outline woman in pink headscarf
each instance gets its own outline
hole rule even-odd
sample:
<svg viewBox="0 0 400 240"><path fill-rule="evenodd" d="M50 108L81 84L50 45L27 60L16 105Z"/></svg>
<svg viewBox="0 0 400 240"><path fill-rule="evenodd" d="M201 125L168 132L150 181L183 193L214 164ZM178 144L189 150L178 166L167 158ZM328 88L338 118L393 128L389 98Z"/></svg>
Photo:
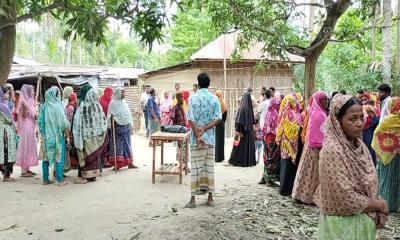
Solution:
<svg viewBox="0 0 400 240"><path fill-rule="evenodd" d="M107 87L104 91L103 97L102 95L99 100L103 110L106 116L107 116L108 112L108 109L110 104L113 97L113 88L111 87Z"/></svg>
<svg viewBox="0 0 400 240"><path fill-rule="evenodd" d="M171 98L170 98L169 94L165 89L163 92L163 96L160 102L161 120L161 125L171 125L172 123L171 115L172 103L173 103Z"/></svg>
<svg viewBox="0 0 400 240"><path fill-rule="evenodd" d="M329 98L327 93L320 91L312 96L309 115L309 122L305 139L305 147L302 155L297 173L293 190L293 198L307 204L313 204L313 197L319 183L318 169L319 155L324 139L324 135L321 129L328 115L329 103Z"/></svg>
<svg viewBox="0 0 400 240"><path fill-rule="evenodd" d="M34 177L35 173L31 172L29 168L38 165L38 154L37 147L36 130L37 108L35 103L34 90L33 86L24 84L21 89L20 106L18 120L17 124L20 138L18 148L16 165L21 167L21 177Z"/></svg>

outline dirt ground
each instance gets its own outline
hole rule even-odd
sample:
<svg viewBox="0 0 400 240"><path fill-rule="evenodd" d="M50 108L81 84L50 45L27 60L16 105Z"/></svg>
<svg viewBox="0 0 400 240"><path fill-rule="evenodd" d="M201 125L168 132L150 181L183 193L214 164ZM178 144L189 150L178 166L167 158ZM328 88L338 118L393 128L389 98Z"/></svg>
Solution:
<svg viewBox="0 0 400 240"><path fill-rule="evenodd" d="M159 239L183 240L196 239L204 240L251 239L317 239L318 208L295 204L290 198L281 198L275 189L257 185L262 169L262 164L251 168L224 167L221 163L216 164L215 173L217 192L215 197L216 207L205 207L206 196L197 198L199 206L195 209L183 208L190 197L189 176L185 176L183 184L179 186L177 177L157 176L155 186L151 182L151 159L152 149L147 146L147 140L140 136L135 135L133 139L135 163L141 168L134 170L124 169L115 174L111 169L106 169L96 182L83 185L72 184L77 175L76 169L67 173L68 185L61 187L54 185L42 186L40 177L29 179L17 177L17 183L0 183L0 239L14 240L21 239L25 240L69 239L73 240L88 239L110 240ZM400 215L392 215L387 228L379 232L379 239L400 239ZM175 148L172 144L168 144L165 152L166 162L174 162ZM226 147L227 157L230 152L232 144L228 139ZM15 168L15 176L19 176L19 169ZM40 167L33 170L41 174Z"/></svg>

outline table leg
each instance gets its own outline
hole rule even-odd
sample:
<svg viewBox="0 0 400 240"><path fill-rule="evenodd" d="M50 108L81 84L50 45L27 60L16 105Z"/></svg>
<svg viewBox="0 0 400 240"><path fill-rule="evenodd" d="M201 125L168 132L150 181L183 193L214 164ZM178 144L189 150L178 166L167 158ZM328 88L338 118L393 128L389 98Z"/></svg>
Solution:
<svg viewBox="0 0 400 240"><path fill-rule="evenodd" d="M181 142L179 143L181 143L179 149L180 154L178 155L180 155L179 160L179 184L182 184L182 177L183 173L182 175L183 159L183 144L185 143Z"/></svg>
<svg viewBox="0 0 400 240"><path fill-rule="evenodd" d="M186 147L186 151L185 155L186 159L185 164L185 175L188 175L188 171L189 169L188 165L189 157L189 150L190 152L189 145L189 140L186 140L185 147Z"/></svg>
<svg viewBox="0 0 400 240"><path fill-rule="evenodd" d="M155 184L155 172L156 156L156 144L153 144L153 156L152 171L152 183Z"/></svg>
<svg viewBox="0 0 400 240"><path fill-rule="evenodd" d="M161 165L165 164L164 163L164 142L162 139L161 144Z"/></svg>

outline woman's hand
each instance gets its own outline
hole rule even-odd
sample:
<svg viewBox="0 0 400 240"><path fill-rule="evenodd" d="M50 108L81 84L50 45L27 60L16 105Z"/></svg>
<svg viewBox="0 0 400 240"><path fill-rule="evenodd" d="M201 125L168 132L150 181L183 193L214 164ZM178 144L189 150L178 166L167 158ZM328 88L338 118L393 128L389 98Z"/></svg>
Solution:
<svg viewBox="0 0 400 240"><path fill-rule="evenodd" d="M238 137L243 138L243 134L240 132L235 131L235 135L240 136Z"/></svg>
<svg viewBox="0 0 400 240"><path fill-rule="evenodd" d="M384 228L388 217L387 216L387 215L381 213L377 213L377 217L376 226L378 228Z"/></svg>

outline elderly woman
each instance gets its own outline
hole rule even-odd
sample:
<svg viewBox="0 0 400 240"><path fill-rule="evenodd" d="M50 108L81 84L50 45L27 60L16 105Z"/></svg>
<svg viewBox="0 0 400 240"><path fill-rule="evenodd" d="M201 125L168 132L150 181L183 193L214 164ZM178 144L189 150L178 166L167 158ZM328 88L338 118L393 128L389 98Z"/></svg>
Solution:
<svg viewBox="0 0 400 240"><path fill-rule="evenodd" d="M105 148L108 144L108 140L106 139L107 125L106 117L100 104L98 92L94 89L89 89L86 94L80 96L82 100L84 98L74 116L73 129L74 144L77 150L79 161L78 175L79 179L75 183L87 183L87 181L94 181L100 174L100 168L101 156Z"/></svg>
<svg viewBox="0 0 400 240"><path fill-rule="evenodd" d="M66 148L66 137L69 133L69 129L70 125L63 107L59 97L60 93L59 89L54 86L45 92L45 103L40 107L39 122L39 129L43 139L40 156L42 161L43 179L43 184L47 185L53 182L49 178L49 166L54 165L55 163L56 177L59 186L62 186L66 184L63 177L64 169L64 165L67 157Z"/></svg>
<svg viewBox="0 0 400 240"><path fill-rule="evenodd" d="M62 105L65 109L66 108L69 102L69 99L72 93L74 92L72 87L71 86L67 86L63 89L62 100Z"/></svg>
<svg viewBox="0 0 400 240"><path fill-rule="evenodd" d="M329 97L327 93L319 91L312 96L313 100L309 111L309 120L305 142L305 148L301 157L293 189L293 198L307 204L313 204L313 197L319 183L318 178L318 169L319 155L324 139L324 135L321 129L328 115L329 103Z"/></svg>
<svg viewBox="0 0 400 240"><path fill-rule="evenodd" d="M123 88L118 88L115 93L114 97L109 106L107 119L107 123L108 127L111 131L110 141L109 148L108 166L113 166L117 170L123 167L133 168L137 168L133 163L132 147L131 142L131 138L133 123L132 115L128 105L125 100L125 92Z"/></svg>
<svg viewBox="0 0 400 240"><path fill-rule="evenodd" d="M376 239L376 228L384 226L387 218L388 208L386 202L378 197L378 181L376 172L368 149L361 139L361 135L364 127L364 116L361 104L357 99L349 95L336 95L333 101L325 129L324 143L320 153L319 166L319 180L320 184L316 194L316 202L320 209L321 213L319 223L319 229L320 239L328 240L341 239L355 239L372 240Z"/></svg>
<svg viewBox="0 0 400 240"><path fill-rule="evenodd" d="M6 88L1 87L0 92L0 170L3 176L3 182L11 182L16 181L11 176L16 158L17 146L17 138L15 125L13 121L11 111L8 106L9 90Z"/></svg>
<svg viewBox="0 0 400 240"><path fill-rule="evenodd" d="M172 125L171 116L170 118L171 114L172 104L173 102L169 95L168 91L164 90L163 92L163 96L160 102L161 121L161 125Z"/></svg>

